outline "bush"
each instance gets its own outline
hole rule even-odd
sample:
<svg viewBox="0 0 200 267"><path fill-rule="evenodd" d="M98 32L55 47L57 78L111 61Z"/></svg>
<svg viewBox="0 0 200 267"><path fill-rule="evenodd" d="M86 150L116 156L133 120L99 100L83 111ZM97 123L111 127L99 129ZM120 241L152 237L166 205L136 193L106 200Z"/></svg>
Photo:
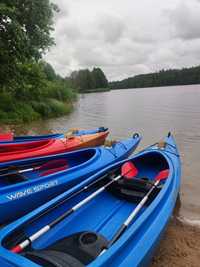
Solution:
<svg viewBox="0 0 200 267"><path fill-rule="evenodd" d="M4 111L5 112L9 112L14 110L15 108L15 103L14 103L12 95L10 93L4 92L5 93L1 93L0 96L0 110Z"/></svg>
<svg viewBox="0 0 200 267"><path fill-rule="evenodd" d="M70 88L68 82L59 76L55 75L48 75L44 72L44 68L42 64L34 62L27 62L23 64L19 64L19 70L20 76L14 81L9 86L0 88L0 121L7 123L13 123L30 122L37 119L41 118L48 118L56 116L60 116L66 114L70 112L72 108L72 103L76 98L76 92Z"/></svg>
<svg viewBox="0 0 200 267"><path fill-rule="evenodd" d="M16 110L15 112L17 116L18 117L24 122L30 122L34 120L36 120L40 118L40 114L33 109L32 106L25 103L18 103L16 106Z"/></svg>
<svg viewBox="0 0 200 267"><path fill-rule="evenodd" d="M68 104L70 103L65 103L57 100L55 99L49 99L48 102L48 104L51 110L52 115L59 116L69 113L71 111L72 105Z"/></svg>
<svg viewBox="0 0 200 267"><path fill-rule="evenodd" d="M51 113L51 109L47 103L45 102L40 102L32 101L32 106L35 111L36 112L40 114L43 118L48 117L46 118L50 117Z"/></svg>

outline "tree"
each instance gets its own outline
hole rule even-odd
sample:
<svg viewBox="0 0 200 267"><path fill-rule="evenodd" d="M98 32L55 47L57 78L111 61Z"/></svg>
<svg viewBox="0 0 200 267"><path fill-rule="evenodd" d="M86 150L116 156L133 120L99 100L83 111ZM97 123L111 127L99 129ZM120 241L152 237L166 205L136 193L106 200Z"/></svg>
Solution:
<svg viewBox="0 0 200 267"><path fill-rule="evenodd" d="M46 74L47 80L53 81L57 79L57 75L54 70L52 66L48 63L44 61L40 61L40 65L42 68L45 74Z"/></svg>
<svg viewBox="0 0 200 267"><path fill-rule="evenodd" d="M146 87L161 86L180 85L199 84L200 82L200 66L196 66L198 67L185 68L181 69L176 69L162 70L158 72L154 73L145 74L141 75L137 75L133 77L130 77L121 81L116 81L110 82L109 86L113 89L134 88L141 88Z"/></svg>
<svg viewBox="0 0 200 267"><path fill-rule="evenodd" d="M86 91L99 88L107 88L108 86L108 82L106 77L102 70L99 68L95 68L91 71L90 71L87 69L85 69L77 71L72 72L70 76L71 83L73 87L77 88L80 92L83 91L83 92Z"/></svg>
<svg viewBox="0 0 200 267"><path fill-rule="evenodd" d="M93 79L94 77L95 84L94 88L107 88L108 86L108 82L106 77L103 71L99 68L93 68L92 73Z"/></svg>
<svg viewBox="0 0 200 267"><path fill-rule="evenodd" d="M46 50L53 44L53 40L49 33L54 29L52 28L53 22L53 15L54 11L58 11L57 6L53 4L48 0L33 0L35 1L27 0L3 0L0 4L0 60L1 64L0 73L0 82L1 88L11 83L19 74L18 67L29 60L38 60Z"/></svg>

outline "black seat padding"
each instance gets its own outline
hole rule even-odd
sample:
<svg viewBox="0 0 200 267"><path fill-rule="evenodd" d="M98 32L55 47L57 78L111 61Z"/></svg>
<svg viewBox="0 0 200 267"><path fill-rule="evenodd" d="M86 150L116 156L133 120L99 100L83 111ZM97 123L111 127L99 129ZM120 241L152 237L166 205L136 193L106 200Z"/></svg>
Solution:
<svg viewBox="0 0 200 267"><path fill-rule="evenodd" d="M26 252L22 255L28 258L37 263L40 261L45 262L46 265L41 266L50 267L80 267L84 266L88 264L95 259L108 244L108 242L105 237L98 233L87 231L82 232L78 232L57 241L45 248L45 249L33 251L33 250ZM60 256L63 262L57 261L57 254L56 252L60 253Z"/></svg>
<svg viewBox="0 0 200 267"><path fill-rule="evenodd" d="M22 255L34 262L44 267L84 267L84 265L76 259L70 255L62 252L50 250L41 250L37 251L34 251L26 252Z"/></svg>
<svg viewBox="0 0 200 267"><path fill-rule="evenodd" d="M132 179L123 179L119 180L112 185L108 189L112 194L121 199L124 199L131 202L138 203L142 200L152 187L153 186L153 182L145 178L134 178ZM146 205L147 205L153 200L160 190L160 187L157 187L151 194L149 199L146 203Z"/></svg>

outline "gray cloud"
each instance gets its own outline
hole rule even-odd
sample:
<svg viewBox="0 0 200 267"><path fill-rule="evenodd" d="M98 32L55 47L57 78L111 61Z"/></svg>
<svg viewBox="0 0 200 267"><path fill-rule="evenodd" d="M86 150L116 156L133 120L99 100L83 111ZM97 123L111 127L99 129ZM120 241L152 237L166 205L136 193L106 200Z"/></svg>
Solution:
<svg viewBox="0 0 200 267"><path fill-rule="evenodd" d="M105 14L98 19L99 20L98 25L98 31L102 34L105 41L106 42L108 42L114 45L115 43L119 41L122 36L126 26L122 20L118 17L116 17Z"/></svg>
<svg viewBox="0 0 200 267"><path fill-rule="evenodd" d="M200 1L196 0L170 0L166 1L154 0L141 0L137 2L130 0L125 0L121 1L117 0L83 0L54 0L59 6L61 11L57 16L55 22L55 30L54 34L56 45L45 55L45 59L53 65L58 73L64 76L69 75L71 71L81 68L91 68L94 66L98 66L102 68L110 80L119 79L138 74L159 70L163 68L176 68L199 64L200 58Z"/></svg>
<svg viewBox="0 0 200 267"><path fill-rule="evenodd" d="M168 12L169 17L171 21L172 26L172 30L175 37L177 37L188 40L189 39L193 39L200 38L200 1L198 0L189 0L187 1L183 1L179 3L175 9Z"/></svg>

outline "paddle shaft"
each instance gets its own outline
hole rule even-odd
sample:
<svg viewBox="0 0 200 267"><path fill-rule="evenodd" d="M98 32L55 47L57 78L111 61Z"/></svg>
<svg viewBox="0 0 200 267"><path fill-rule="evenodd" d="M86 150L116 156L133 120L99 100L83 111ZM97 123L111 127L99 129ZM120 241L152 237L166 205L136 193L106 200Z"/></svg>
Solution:
<svg viewBox="0 0 200 267"><path fill-rule="evenodd" d="M3 174L0 174L0 177L3 177L13 175L19 174L30 171L36 170L40 168L41 167L33 167L31 168L25 169L11 172Z"/></svg>
<svg viewBox="0 0 200 267"><path fill-rule="evenodd" d="M45 211L34 217L33 218L32 220L28 221L29 222L25 225L28 225L34 222L45 215L57 208L61 205L65 203L67 201L83 192L89 189L94 186L99 182L109 175L111 173L106 173L106 174L93 182L86 186L85 186L80 190L72 194L68 197L64 199L60 202L59 201L56 205L49 207L51 208L46 209ZM116 170L111 171L113 172ZM25 226L24 224L23 226Z"/></svg>
<svg viewBox="0 0 200 267"><path fill-rule="evenodd" d="M5 176L13 175L31 171L44 169L44 170L51 169L52 169L52 170L57 168L58 166L58 162L59 164L59 166L64 166L63 160L61 159L54 159L56 160L52 160L48 161L41 165L40 163L38 167L38 163L35 167L31 167L26 169L20 169L16 171L8 172L10 173L0 174L0 177ZM55 163L56 161L56 165L55 167ZM45 169L44 168L45 166Z"/></svg>
<svg viewBox="0 0 200 267"><path fill-rule="evenodd" d="M160 180L157 180L153 185L152 187L146 195L140 202L136 207L131 213L124 223L121 226L117 231L111 240L110 240L108 245L107 246L100 254L101 255L110 247L118 240L125 231L129 225L141 209L147 201L150 195L157 186L159 184Z"/></svg>
<svg viewBox="0 0 200 267"><path fill-rule="evenodd" d="M38 231L34 234L29 237L29 238L22 242L18 245L11 249L12 252L19 253L23 251L24 249L25 248L41 236L48 231L57 224L67 217L87 203L102 192L113 183L118 180L123 176L120 175L116 177L111 181L102 187L97 190L87 197L78 203L70 209L64 213L55 220L48 225L47 225L43 227Z"/></svg>
<svg viewBox="0 0 200 267"><path fill-rule="evenodd" d="M31 165L34 166L36 165L35 169L36 167L37 169L38 164L40 166L43 162L44 164L44 161L40 161L42 162L39 162L31 164L31 163L29 164L17 166L10 166L6 168L0 168L0 172L2 172L11 171L9 170L13 171L12 174L16 174L19 173L19 172L25 170L23 169L21 168L25 168ZM9 173L4 173L6 174L2 173L4 174L0 174L0 178L2 176L9 175ZM34 169L34 167L29 168L25 169L26 170L24 171ZM17 170L18 168L19 170L19 171Z"/></svg>

